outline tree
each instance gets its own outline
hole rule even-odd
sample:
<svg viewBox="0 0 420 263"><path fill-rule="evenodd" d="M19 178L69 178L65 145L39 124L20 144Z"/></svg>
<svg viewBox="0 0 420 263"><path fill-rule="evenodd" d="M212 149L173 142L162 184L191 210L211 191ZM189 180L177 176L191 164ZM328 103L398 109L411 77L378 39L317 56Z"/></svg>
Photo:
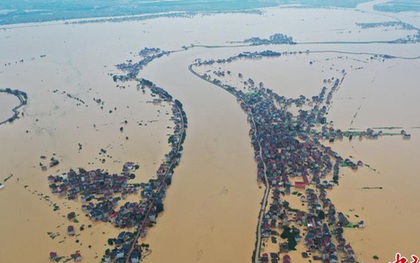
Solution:
<svg viewBox="0 0 420 263"><path fill-rule="evenodd" d="M172 181L172 178L170 177L166 177L168 178L164 178L166 179L164 180L167 185L171 185Z"/></svg>
<svg viewBox="0 0 420 263"><path fill-rule="evenodd" d="M156 211L158 215L159 213L164 211L164 207L163 203L158 203L156 206Z"/></svg>

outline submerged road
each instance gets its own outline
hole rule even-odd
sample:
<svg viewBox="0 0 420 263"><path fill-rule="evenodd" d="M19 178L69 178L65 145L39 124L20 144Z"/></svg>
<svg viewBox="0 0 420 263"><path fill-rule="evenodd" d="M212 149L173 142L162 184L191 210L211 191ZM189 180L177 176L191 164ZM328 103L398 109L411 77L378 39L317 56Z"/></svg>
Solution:
<svg viewBox="0 0 420 263"><path fill-rule="evenodd" d="M261 246L261 231L262 223L266 208L267 204L267 202L270 192L270 186L268 182L267 171L266 165L262 157L262 147L259 139L255 122L251 112L250 117L251 115L251 121L253 122L254 130L254 135L258 142L259 148L259 157L263 165L264 176L265 182L265 188L264 195L262 200L261 207L259 213L257 228L256 235L256 244L255 249L253 255L254 263L258 263L259 262Z"/></svg>

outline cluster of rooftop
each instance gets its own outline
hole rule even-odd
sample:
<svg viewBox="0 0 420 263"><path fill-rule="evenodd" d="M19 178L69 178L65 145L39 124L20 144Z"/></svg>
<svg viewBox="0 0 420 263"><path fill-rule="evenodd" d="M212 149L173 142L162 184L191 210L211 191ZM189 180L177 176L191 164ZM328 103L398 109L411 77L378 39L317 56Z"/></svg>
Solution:
<svg viewBox="0 0 420 263"><path fill-rule="evenodd" d="M135 63L132 62L132 60L128 60L127 63L122 63L115 66L120 70L128 73L125 75L114 75L113 78L114 81L125 81L136 78L139 72L152 61L161 57L165 55L168 55L172 52L162 50L159 48L147 48L147 47L142 50L139 53L141 60Z"/></svg>
<svg viewBox="0 0 420 263"><path fill-rule="evenodd" d="M180 159L183 151L183 144L186 136L187 120L182 103L175 99L167 92L150 81L145 79L136 79L142 89L149 88L153 94L157 95L161 100L171 104L173 114L171 118L175 125L174 129L174 133L168 140L171 147L170 153L166 154L164 159L156 173L158 179L152 179L147 183L140 184L141 189L141 198L140 202L127 204L129 213L133 213L138 215L139 220L134 226L134 232L124 234L124 236L116 238L114 243L115 247L113 250L107 250L104 255L103 262L139 262L142 257L142 246L137 243L139 239L145 237L147 233L147 229L152 226L156 221L158 214L164 210L163 201L166 195L166 191L172 180L174 169L180 163Z"/></svg>
<svg viewBox="0 0 420 263"><path fill-rule="evenodd" d="M273 44L271 45L280 44L296 44L296 43L291 36L286 35L284 34L278 33L270 36L267 39L258 37L254 37L247 39L246 39L241 43L245 43L250 44L253 46L264 45L268 45Z"/></svg>
<svg viewBox="0 0 420 263"><path fill-rule="evenodd" d="M190 68L191 72L199 77L220 87L235 96L246 114L251 125L249 133L258 169L257 180L266 186L258 221L256 245L252 262L277 262L283 252L283 262L290 262L290 257L287 253L304 237L304 244L315 259L319 259L326 263L333 262L356 262L355 253L343 237L344 227L364 226L363 221L355 225L349 223L345 215L336 211L334 205L327 195L327 190L333 188L338 181L340 163L355 169L364 164L360 161L355 163L348 158L344 160L340 155L322 143L325 138L330 139L333 134L344 134L334 129L327 121L326 117L333 94L337 91L345 77L346 72L342 69L340 78L330 78L330 88L324 87L318 95L308 99L303 95L295 99L284 97L265 87L263 83L256 84L252 79L240 82L247 87L247 92L224 83L219 77L232 76L232 72L215 71L213 76L209 67L231 62L239 59L260 58L273 53L266 51L262 53L247 53L225 59L206 61L197 60ZM301 196L301 201L307 204L305 211L290 207L286 199L291 194ZM277 245L278 250L273 253L266 253L261 243L267 244L271 238L272 243L277 243L277 236L287 240ZM369 130L366 135L372 136L373 132ZM243 75L239 73L238 78L243 79ZM284 231L280 236L278 230ZM204 70L199 73L201 66Z"/></svg>
<svg viewBox="0 0 420 263"><path fill-rule="evenodd" d="M164 159L156 173L156 179L150 179L147 183L131 184L127 182L135 177L132 172L139 167L132 162L124 164L121 174L111 174L100 169L89 171L79 168L78 172L71 170L67 173L48 177L51 191L59 196L72 200L81 200L82 204L82 209L91 220L111 223L116 227L128 230L121 232L117 238L110 238L107 242L115 248L111 249L106 249L102 262L139 262L142 257L142 250L148 251L144 246L138 245L139 238L145 237L148 229L156 223L158 214L164 210L163 201L166 195L166 191L172 180L174 168L179 164L183 149L182 145L186 136L187 120L182 103L175 99L162 88L145 79L135 79L142 89L149 88L153 96L157 96L156 103L167 103L171 105L172 114L171 119L174 124L174 132L169 138L170 150ZM139 194L140 202L127 202L120 204L127 196ZM69 235L76 235L74 225L69 225L67 231Z"/></svg>

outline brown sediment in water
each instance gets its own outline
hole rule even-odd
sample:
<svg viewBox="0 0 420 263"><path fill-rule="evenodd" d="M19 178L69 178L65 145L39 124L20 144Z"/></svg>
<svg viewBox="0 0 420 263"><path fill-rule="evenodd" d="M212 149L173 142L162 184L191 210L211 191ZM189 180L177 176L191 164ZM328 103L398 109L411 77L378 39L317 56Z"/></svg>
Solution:
<svg viewBox="0 0 420 263"><path fill-rule="evenodd" d="M167 59L154 63L142 73L149 78L156 78L160 70L172 72L158 82L183 102L189 121L188 138L185 143L183 159L174 176L173 188L169 188L164 216L159 219L156 229L152 229L146 241L150 243L153 252L147 261L154 262L164 262L175 258L179 261L199 260L203 262L226 261L249 261L254 242L255 225L259 201L263 192L258 187L254 176L256 172L249 143L248 134L249 125L234 98L223 96L223 91L201 81L184 69L188 67L191 59L180 54L175 54Z"/></svg>
<svg viewBox="0 0 420 263"><path fill-rule="evenodd" d="M47 261L48 253L55 250L62 255L69 255L79 249L87 262L96 262L106 248L106 239L117 235L118 231L105 223L92 224L78 209L79 204L53 197L49 192L46 176L77 167L103 168L113 172L119 171L122 163L128 160L140 163L141 167L135 180L144 181L153 176L164 155L168 150L166 133L169 122L164 113L165 107L146 104L152 98L137 91L134 83L125 83L126 89L118 89L107 74L116 72L112 66L131 56L129 52L139 50L146 46L159 46L166 50L172 50L191 43L218 44L259 35L263 37L279 32L294 36L297 41L314 40L394 39L408 33L395 31L385 33L379 29L358 31L355 21L375 22L384 18L377 15L343 10L269 9L264 16L236 14L174 19L160 18L151 21L78 25L61 25L10 29L0 33L2 43L1 58L10 61L47 53L45 58L1 68L1 83L9 87L31 87L27 90L31 101L21 121L0 128L2 180L10 174L15 174L1 191L0 208L6 212L0 223L0 253L4 262ZM165 202L165 211L144 241L150 244L153 252L145 262L250 262L254 242L257 217L262 191L256 182L256 167L248 135L249 124L235 99L225 92L191 75L186 67L196 58L216 58L234 55L242 51L271 49L280 51L329 50L388 53L405 56L418 56L418 44L408 45L378 45L373 46L335 45L275 46L228 49L193 49L183 53L176 53L150 64L141 74L166 89L183 103L189 119L188 138L185 143L183 159L175 174ZM335 73L328 68L364 67L348 74L333 103L329 116L336 126L343 129L382 126L402 126L412 134L412 140L403 141L399 136L370 141L335 142L332 146L344 156L351 155L369 164L381 174L375 173L365 167L356 173L341 169L344 174L339 186L330 194L339 209L345 211L352 209L366 222L366 229L346 230L345 236L352 244L361 261L369 262L374 254L389 261L395 252L415 253L417 208L416 178L418 151L415 145L420 134L410 127L419 126L416 89L418 61L395 60L360 62L369 58L364 56L328 53L281 57L279 61L273 60L240 64L237 69L267 84L280 94L309 96L319 92L323 80ZM67 237L65 231L68 221L64 216L70 211L79 211L79 224L94 225L76 238ZM61 162L58 167L42 172L38 165L41 155L52 157L54 152ZM106 149L110 156L103 165L99 160L100 148ZM58 213L40 195L51 195L51 201L60 205ZM63 91L82 98L89 106L82 105L66 96ZM405 238L403 243L387 242L398 234ZM383 190L359 190L366 186L382 186ZM105 102L103 111L93 98L100 98ZM46 232L59 232L59 237L51 239ZM362 103L357 117L351 125L354 114ZM293 251L292 255L299 263L300 255ZM171 39L171 44L163 39L161 32L166 32L165 39ZM84 146L79 154L78 142ZM28 48L23 43L34 43ZM124 125L124 134L118 130ZM15 236L24 237L15 242ZM128 119L128 125L121 124ZM23 246L26 253L20 253Z"/></svg>
<svg viewBox="0 0 420 263"><path fill-rule="evenodd" d="M0 93L0 106L1 104L0 111L0 122L6 121L9 118L14 114L12 110L14 108L19 105L19 101L15 96L8 94L4 93Z"/></svg>
<svg viewBox="0 0 420 263"><path fill-rule="evenodd" d="M412 107L416 104L410 103L407 106L412 108L407 109L403 109L396 107L392 107L388 110L386 115L381 115L381 118L377 118L369 123L363 123L366 119L371 120L374 116L371 111L373 109L377 110L378 106L374 107L365 107L369 110L362 109L359 104L361 99L370 101L374 101L377 97L377 103L391 98L384 96L380 96L385 92L388 94L392 94L392 99L396 101L405 100L403 101L408 101L411 99L406 98L407 93L411 94L410 96L416 97L416 91L413 89L416 81L408 83L400 90L392 89L393 84L401 83L402 81L410 75L415 78L411 72L396 78L395 76L389 75L385 75L383 74L389 70L389 64L393 61L374 61L369 63L374 65L363 66L367 68L375 67L377 71L377 75L381 76L381 80L376 82L375 77L368 83L370 84L368 88L360 89L355 88L350 90L344 91L340 90L337 94L350 94L355 97L342 97L338 96L338 99L335 99L335 103L332 108L342 110L344 106L339 103L343 100L352 101L356 103L355 107L344 108L345 111L343 116L350 121L345 123L341 120L335 118L331 119L347 128L352 128L353 123L357 123L360 127L364 128L370 124L380 128L384 132L384 136L391 136L389 137L382 137L377 140L369 140L363 139L365 144L377 144L381 145L381 140L389 141L393 140L394 147L398 147L397 144L403 149L408 150L406 154L415 159L419 152L413 152L414 146L409 150L404 147L408 141L402 139L400 133L401 127L406 127L405 129L414 132L413 125L416 123L415 118L409 118L399 119L398 116L410 115L417 111ZM391 245L386 249L381 249L376 246L369 247L369 242L374 239L378 244L381 240L380 235L377 234L381 231L374 232L369 230L369 239L363 233L367 233L366 229L346 229L344 233L349 233L348 241L352 244L357 243L357 248L364 247L358 253L359 259L367 261L375 255L388 258L392 258L395 253L394 251L399 251L399 248ZM358 63L365 63L364 60L369 61L371 57L358 57L358 59L351 58L357 63L344 59L333 54L332 57L327 59L328 63L320 62L321 64L326 63L323 67L328 65L330 63L334 63L340 67L345 66L346 70L350 70L349 76L351 81L358 80L363 72L362 68L357 67ZM380 183L389 184L389 182L381 181L380 177L371 176L375 179L370 178L365 181L361 178L361 182L368 184L368 186L360 186L359 190L363 191L376 190L380 191L384 189ZM265 75L270 75L270 71L273 67L262 66L265 62L255 61L241 62L248 64L248 72L258 72L258 70L265 69L264 71ZM347 209L347 205L352 201L345 203L344 207L346 207L345 213L347 214L351 212L350 218L352 222L356 222L366 219L359 214L365 215L364 207L355 209ZM342 200L363 200L363 198L357 199L365 195L355 196L343 195L339 188L332 191L335 197L339 195L337 207L342 207ZM399 65L393 68L397 72L408 68L413 69L419 66L418 62L399 60ZM242 63L240 62L234 62L233 65L223 65L219 70L226 72L226 68L232 70L232 75L236 75L239 72L245 72L240 70L238 72L236 65ZM347 150L348 151L339 151L344 157L349 156L356 161L359 159L365 160L365 158L361 158L358 153L353 153ZM400 155L396 156L388 153L388 158L393 158L393 165L398 166L398 163L401 162L405 155ZM283 83L285 78L277 77L269 79L272 82ZM384 200L389 200L394 193L392 190L383 195ZM412 246L403 250L405 254L415 253ZM301 259L299 253L293 253L293 259L304 262L305 260ZM284 60L279 59L272 59L269 63L273 64L275 60L279 63L284 63ZM302 55L305 56L304 60L315 59L312 55ZM296 79L296 77L289 77L289 79L294 79L297 83L304 81L301 79ZM367 238L354 239L354 236L359 234ZM376 220L367 220L376 225L378 225L377 217ZM280 84L274 87L281 90L285 88ZM383 169L387 169L387 171L393 171L388 167L378 165ZM298 88L303 87L292 82L290 86L295 86ZM300 202L293 205L296 209L300 207ZM407 220L406 222L410 224L414 228L414 222ZM413 174L414 170L408 169L406 164L404 167L412 172L406 172ZM361 175L365 174L367 168L361 170ZM226 82L229 83L240 84L236 82L227 80ZM339 146L343 143L337 142L338 149L343 150ZM352 77L352 68L355 68L355 73ZM371 160L370 155L365 156L367 160ZM398 177L394 177L395 183L398 183ZM250 75L244 74L245 81ZM377 167L369 169L371 171L376 171ZM386 213L380 213L379 217L386 215ZM344 169L344 173L348 174L349 170ZM397 126L392 126L389 123L396 123ZM371 184L371 183L376 180L376 186ZM389 203L384 203L385 210ZM254 78L257 82L261 80L260 78ZM389 85L384 85L382 84L388 81ZM392 225L396 230L399 226ZM355 109L358 114L354 114L353 109ZM212 69L206 72L211 72L215 69ZM276 251L275 245L272 251ZM412 196L413 200L418 197ZM291 200L286 197L287 202ZM335 149L334 144L332 144L333 149ZM372 156L376 155L372 151ZM367 192L365 198L369 196ZM334 74L335 70L330 72ZM267 87L271 88L274 86L267 86ZM388 123L388 126L382 124ZM336 128L340 128L340 126L335 126ZM399 205L395 202L396 207ZM336 199L332 199L334 203ZM256 76L262 76L260 75L256 74ZM375 90L373 93L371 89ZM408 231L409 227L405 229ZM233 71L234 68L237 71ZM313 79L312 82L316 82ZM359 116L359 112L362 117ZM415 141L412 145L415 145ZM382 161L387 159L386 157ZM369 188L369 182L371 186ZM387 146L384 147L386 150ZM373 218L365 217L371 219ZM392 149L393 147L388 148Z"/></svg>

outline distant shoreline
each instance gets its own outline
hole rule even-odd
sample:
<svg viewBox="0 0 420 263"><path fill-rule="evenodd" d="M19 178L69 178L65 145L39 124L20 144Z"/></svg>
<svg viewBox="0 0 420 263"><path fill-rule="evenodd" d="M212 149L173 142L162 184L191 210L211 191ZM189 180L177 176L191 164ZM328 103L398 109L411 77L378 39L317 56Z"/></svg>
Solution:
<svg viewBox="0 0 420 263"><path fill-rule="evenodd" d="M280 7L289 8L339 8L350 9L355 8L360 4L372 1L366 0L338 1L334 3L315 2L311 0L301 0L297 1L285 0L280 3L274 0L270 0L262 2L254 0L248 1L231 0L221 1L215 3L211 1L194 1L190 0L170 1L161 1L142 3L136 3L129 0L128 3L132 7L128 8L117 0L114 4L106 4L100 1L92 1L88 3L78 0L72 1L72 4L53 3L45 4L38 0L34 0L30 9L28 10L27 6L13 1L6 1L0 11L4 11L0 14L0 27L28 24L41 23L71 23L75 21L103 22L117 20L117 22L131 20L140 20L170 15L210 14L225 13L245 13L260 12L264 8Z"/></svg>

